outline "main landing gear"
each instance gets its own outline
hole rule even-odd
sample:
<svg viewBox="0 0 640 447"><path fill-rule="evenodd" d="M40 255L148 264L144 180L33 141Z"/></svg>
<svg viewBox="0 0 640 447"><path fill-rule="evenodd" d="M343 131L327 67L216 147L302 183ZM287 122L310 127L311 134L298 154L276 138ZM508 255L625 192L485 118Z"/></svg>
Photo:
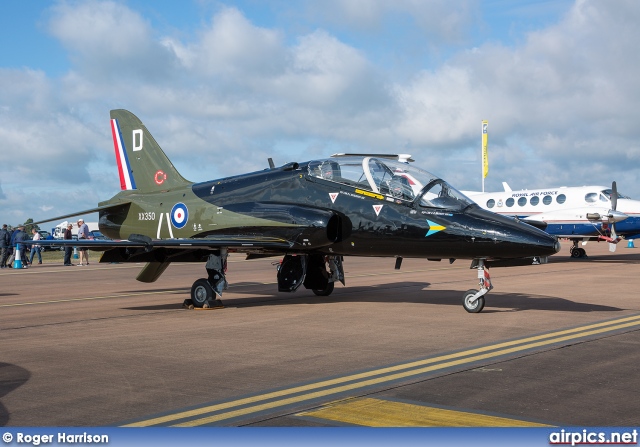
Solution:
<svg viewBox="0 0 640 447"><path fill-rule="evenodd" d="M227 268L227 259L228 253L226 249L222 249L219 253L209 255L205 268L208 274L208 278L201 278L195 281L191 289L191 299L184 302L187 307L206 308L211 308L222 307L222 303L220 299L222 293L228 286L225 275Z"/></svg>
<svg viewBox="0 0 640 447"><path fill-rule="evenodd" d="M342 256L306 255L286 255L280 263L276 264L278 272L277 276L278 282L278 291L283 292L295 292L302 284L306 288L312 290L315 295L320 296L328 296L333 292L336 281L340 281L344 286L344 274L342 260Z"/></svg>
<svg viewBox="0 0 640 447"><path fill-rule="evenodd" d="M302 285L318 296L328 296L333 292L336 280L344 283L344 270L341 256L308 255L286 255L281 262L277 263L278 290L284 292L292 292L296 290ZM206 266L208 278L200 278L193 283L191 290L191 298L185 301L184 306L190 308L214 308L223 307L221 299L222 292L228 287L225 275L227 268L227 261L228 253L225 248L216 253L209 255Z"/></svg>
<svg viewBox="0 0 640 447"><path fill-rule="evenodd" d="M484 297L493 287L491 283L490 275L488 269L485 265L484 259L473 260L471 268L477 268L480 290L472 289L469 290L464 293L462 302L465 310L470 313L477 313L481 312L485 304L485 299Z"/></svg>
<svg viewBox="0 0 640 447"><path fill-rule="evenodd" d="M585 249L578 247L578 242L580 241L573 239L575 240L572 240L573 244L571 248L570 249L570 254L572 258L587 258L587 255Z"/></svg>

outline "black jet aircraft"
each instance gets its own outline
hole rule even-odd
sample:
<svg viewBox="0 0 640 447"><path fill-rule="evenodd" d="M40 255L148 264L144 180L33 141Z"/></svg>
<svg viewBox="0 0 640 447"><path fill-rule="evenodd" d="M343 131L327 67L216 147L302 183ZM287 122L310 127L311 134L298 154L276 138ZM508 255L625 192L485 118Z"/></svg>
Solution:
<svg viewBox="0 0 640 447"><path fill-rule="evenodd" d="M194 307L212 307L220 304L219 300L226 286L227 255L232 252L246 253L248 257L283 256L277 271L278 291L293 292L302 285L321 297L331 294L337 281L344 283L343 261L348 256L395 257L397 269L405 257L441 260L469 259L478 273L480 290L472 289L463 294L463 306L469 312L480 312L485 304L484 296L492 287L485 261L553 255L560 247L556 238L529 225L482 209L442 179L424 170L377 155L336 157L299 163L294 162L256 172L197 183L187 181L181 176L144 125L136 116L125 110L112 110L111 127L122 192L92 209L56 217L47 222L98 211L100 231L114 240L86 240L81 245L105 251L99 262L147 262L136 279L145 282L154 282L172 262L205 262L207 277L196 280L191 289L191 302ZM78 245L77 241L56 241L56 245Z"/></svg>

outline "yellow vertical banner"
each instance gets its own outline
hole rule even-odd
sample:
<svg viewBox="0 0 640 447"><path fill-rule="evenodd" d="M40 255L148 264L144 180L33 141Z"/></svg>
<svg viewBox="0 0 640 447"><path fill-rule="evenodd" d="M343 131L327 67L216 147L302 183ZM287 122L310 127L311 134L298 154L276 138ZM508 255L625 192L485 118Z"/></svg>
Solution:
<svg viewBox="0 0 640 447"><path fill-rule="evenodd" d="M489 170L488 151L488 121L483 119L482 124L482 160L483 180L487 175Z"/></svg>

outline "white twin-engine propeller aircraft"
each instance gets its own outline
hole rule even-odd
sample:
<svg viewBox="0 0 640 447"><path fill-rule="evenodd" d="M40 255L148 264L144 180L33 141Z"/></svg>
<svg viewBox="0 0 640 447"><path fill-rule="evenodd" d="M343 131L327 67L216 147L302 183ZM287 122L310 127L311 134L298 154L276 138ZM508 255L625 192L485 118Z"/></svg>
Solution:
<svg viewBox="0 0 640 447"><path fill-rule="evenodd" d="M506 182L503 182L504 191L487 193L465 191L464 193L484 209L516 218L544 230L549 234L572 240L571 256L575 258L586 257L586 251L577 245L581 240L583 246L590 240L603 240L609 242L609 249L614 253L617 243L623 238L640 234L640 201L632 199L617 192L615 180L611 187L599 186L567 187L531 190L512 191Z"/></svg>

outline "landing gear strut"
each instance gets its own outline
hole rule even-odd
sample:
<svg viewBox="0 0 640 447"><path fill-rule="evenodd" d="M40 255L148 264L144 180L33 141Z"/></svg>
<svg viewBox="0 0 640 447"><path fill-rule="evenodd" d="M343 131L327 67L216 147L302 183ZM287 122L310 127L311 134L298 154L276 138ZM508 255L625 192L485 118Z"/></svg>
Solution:
<svg viewBox="0 0 640 447"><path fill-rule="evenodd" d="M471 268L477 268L480 290L472 289L469 290L464 293L462 302L465 310L470 313L477 313L481 312L485 304L485 299L484 297L493 287L491 283L490 276L488 269L485 265L484 259L479 259L473 262Z"/></svg>
<svg viewBox="0 0 640 447"><path fill-rule="evenodd" d="M191 303L194 307L201 308L223 307L220 298L222 293L228 286L225 275L227 267L227 259L228 253L226 249L222 249L219 253L209 255L205 268L208 274L208 278L201 278L195 281L191 289Z"/></svg>

